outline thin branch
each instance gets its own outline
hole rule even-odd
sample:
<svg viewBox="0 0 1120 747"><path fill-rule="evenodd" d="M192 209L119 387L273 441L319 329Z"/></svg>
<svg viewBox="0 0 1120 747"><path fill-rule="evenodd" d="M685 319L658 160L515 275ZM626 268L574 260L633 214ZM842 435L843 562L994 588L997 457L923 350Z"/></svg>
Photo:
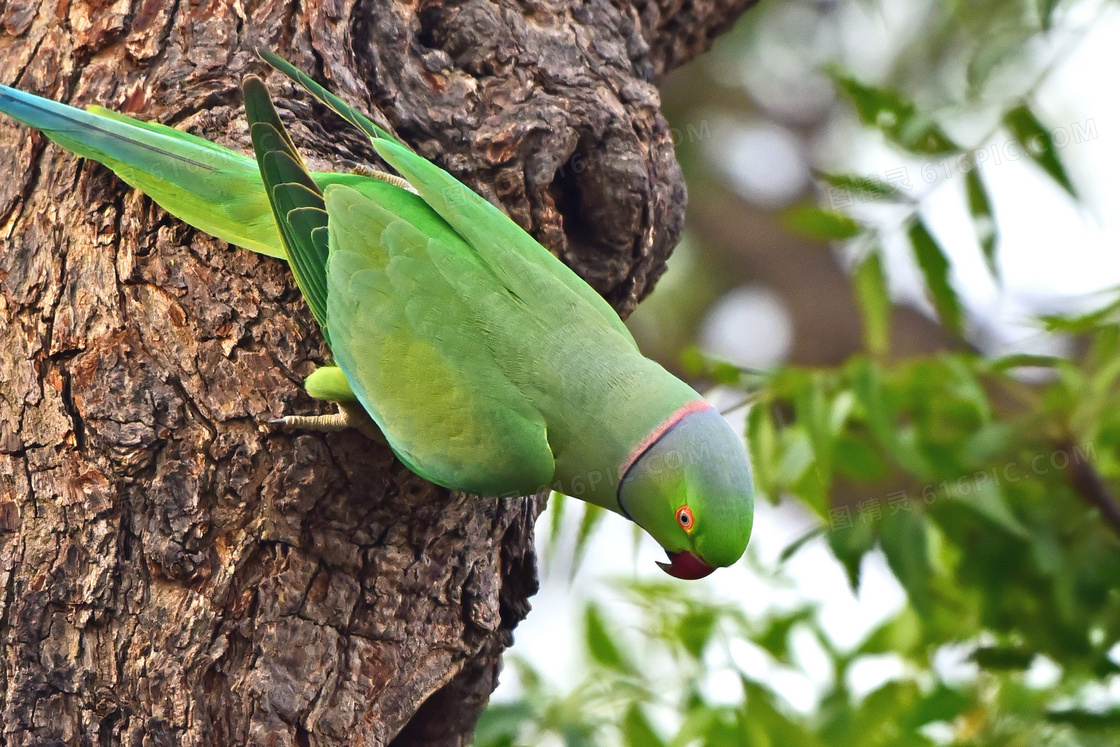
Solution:
<svg viewBox="0 0 1120 747"><path fill-rule="evenodd" d="M1072 455L1076 453L1072 442L1065 442L1059 447L1070 456L1069 466L1067 472L1072 488L1090 504L1099 509L1103 517L1112 527L1115 532L1120 536L1120 504L1104 480L1087 459L1075 459Z"/></svg>

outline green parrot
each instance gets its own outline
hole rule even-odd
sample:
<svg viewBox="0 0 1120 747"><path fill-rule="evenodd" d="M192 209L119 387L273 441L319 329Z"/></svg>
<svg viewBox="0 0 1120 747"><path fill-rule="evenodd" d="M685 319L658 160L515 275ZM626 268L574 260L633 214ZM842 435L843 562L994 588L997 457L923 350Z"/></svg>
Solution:
<svg viewBox="0 0 1120 747"><path fill-rule="evenodd" d="M0 110L78 155L99 161L185 223L230 243L287 261L335 360L317 370L304 382L310 396L339 404L336 416L282 418L287 425L333 429L366 424L365 432L383 436L399 459L418 475L450 489L491 496L525 495L550 488L621 514L637 523L666 550L670 562L658 564L675 578L696 579L736 562L745 551L753 521L753 485L747 456L740 437L699 393L641 354L619 316L592 288L491 203L422 157L278 56L262 51L263 58L369 137L375 150L400 176L362 168L352 173L308 172L259 77L246 77L243 88L255 159L167 126L145 122L95 106L84 111L0 85Z"/></svg>

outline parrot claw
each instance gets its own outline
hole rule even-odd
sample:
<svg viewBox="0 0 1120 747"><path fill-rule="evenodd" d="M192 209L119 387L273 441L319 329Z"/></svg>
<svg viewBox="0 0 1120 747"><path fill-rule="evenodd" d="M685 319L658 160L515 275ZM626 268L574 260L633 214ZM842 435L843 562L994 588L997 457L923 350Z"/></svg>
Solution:
<svg viewBox="0 0 1120 747"><path fill-rule="evenodd" d="M319 432L339 432L351 429L357 430L370 439L387 445L384 436L374 421L360 407L347 403L336 403L338 410L334 413L325 415L307 416L293 415L267 421L269 425Z"/></svg>

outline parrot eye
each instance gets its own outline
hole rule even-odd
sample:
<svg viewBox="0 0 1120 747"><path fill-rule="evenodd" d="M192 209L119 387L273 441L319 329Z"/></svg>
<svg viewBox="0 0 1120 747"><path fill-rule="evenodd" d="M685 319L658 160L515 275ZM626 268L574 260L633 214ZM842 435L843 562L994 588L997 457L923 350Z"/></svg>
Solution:
<svg viewBox="0 0 1120 747"><path fill-rule="evenodd" d="M688 506L681 506L676 513L676 518L680 526L686 531L691 531L694 525L694 517Z"/></svg>

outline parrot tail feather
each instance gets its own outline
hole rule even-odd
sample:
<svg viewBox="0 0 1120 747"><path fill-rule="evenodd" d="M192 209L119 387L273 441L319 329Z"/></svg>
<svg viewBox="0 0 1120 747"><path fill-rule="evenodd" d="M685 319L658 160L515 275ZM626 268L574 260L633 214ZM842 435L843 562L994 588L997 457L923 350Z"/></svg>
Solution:
<svg viewBox="0 0 1120 747"><path fill-rule="evenodd" d="M53 101L0 84L0 111L27 126L40 130L53 140L74 152L101 162L118 161L126 163L137 158L139 150L162 158L173 159L189 166L213 172L218 166L202 152L184 154L184 141L153 129L136 126L135 121L128 117L110 118ZM224 155L213 148L201 149L219 155ZM235 160L246 160L230 152Z"/></svg>
<svg viewBox="0 0 1120 747"><path fill-rule="evenodd" d="M253 158L166 125L142 121L95 106L85 111L0 84L0 111L25 125L42 131L51 141L80 156L100 162L172 214L200 230L253 251L283 258L284 255Z"/></svg>
<svg viewBox="0 0 1120 747"><path fill-rule="evenodd" d="M283 58L269 50L262 49L257 52L275 69L303 88L315 98L358 129L363 131L372 139L384 139L400 144L398 140L353 107L321 86L310 77Z"/></svg>

